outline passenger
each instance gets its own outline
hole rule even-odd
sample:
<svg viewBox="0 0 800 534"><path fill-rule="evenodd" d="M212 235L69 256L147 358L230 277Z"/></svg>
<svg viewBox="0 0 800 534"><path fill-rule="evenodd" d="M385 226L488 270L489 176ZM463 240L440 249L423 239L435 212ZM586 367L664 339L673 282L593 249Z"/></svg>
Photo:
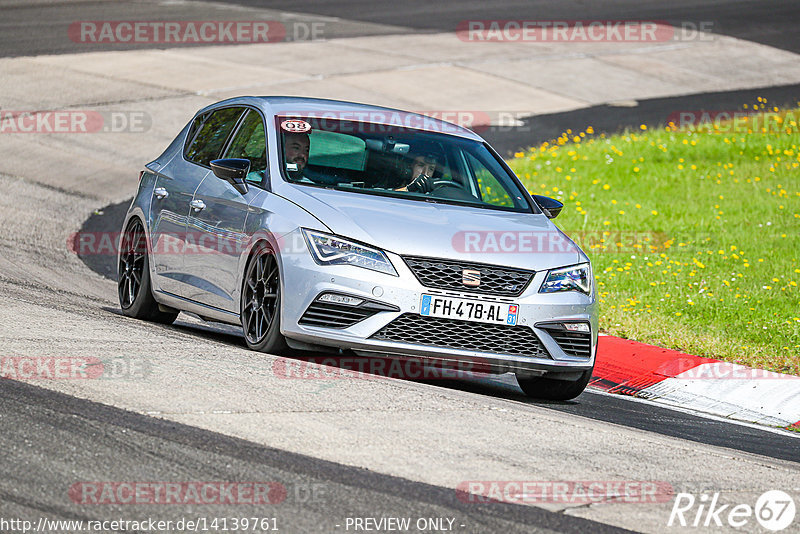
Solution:
<svg viewBox="0 0 800 534"><path fill-rule="evenodd" d="M292 180L300 180L304 178L304 170L308 163L310 147L310 136L306 133L284 133L284 162L287 168L287 173Z"/></svg>

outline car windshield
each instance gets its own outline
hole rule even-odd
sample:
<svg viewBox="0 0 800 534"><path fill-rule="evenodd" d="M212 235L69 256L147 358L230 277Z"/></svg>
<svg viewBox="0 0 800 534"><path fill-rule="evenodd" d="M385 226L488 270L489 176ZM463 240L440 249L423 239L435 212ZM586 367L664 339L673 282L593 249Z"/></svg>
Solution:
<svg viewBox="0 0 800 534"><path fill-rule="evenodd" d="M480 142L442 133L366 122L314 117L283 117L277 117L277 127L281 135L281 164L285 179L294 183L312 186L332 188L357 194L373 194L422 201L465 205L482 208L518 212L532 212L526 196L510 174L487 147Z"/></svg>

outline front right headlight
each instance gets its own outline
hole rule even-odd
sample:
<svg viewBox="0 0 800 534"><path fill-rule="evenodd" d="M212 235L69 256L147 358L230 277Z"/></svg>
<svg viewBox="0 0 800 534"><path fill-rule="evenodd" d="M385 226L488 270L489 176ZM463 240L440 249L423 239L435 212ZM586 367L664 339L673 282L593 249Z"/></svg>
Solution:
<svg viewBox="0 0 800 534"><path fill-rule="evenodd" d="M541 293L550 293L566 291L577 291L591 296L592 288L592 275L590 263L586 263L578 265L551 270L548 273L546 278L539 291Z"/></svg>
<svg viewBox="0 0 800 534"><path fill-rule="evenodd" d="M395 276L398 275L391 262L383 251L328 234L303 228L302 232L312 256L318 265L351 265Z"/></svg>

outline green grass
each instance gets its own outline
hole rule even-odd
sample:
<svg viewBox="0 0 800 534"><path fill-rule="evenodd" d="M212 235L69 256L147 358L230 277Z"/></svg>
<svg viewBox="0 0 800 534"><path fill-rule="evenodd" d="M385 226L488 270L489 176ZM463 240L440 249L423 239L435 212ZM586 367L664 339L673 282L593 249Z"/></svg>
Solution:
<svg viewBox="0 0 800 534"><path fill-rule="evenodd" d="M695 354L782 372L800 374L800 148L800 109L771 116L764 130L761 122L735 126L678 131L674 128L645 129L611 137L595 136L591 128L583 132L567 132L558 139L515 155L510 164L532 192L557 198L566 204L556 223L579 242L592 259L601 307L601 329L608 333Z"/></svg>

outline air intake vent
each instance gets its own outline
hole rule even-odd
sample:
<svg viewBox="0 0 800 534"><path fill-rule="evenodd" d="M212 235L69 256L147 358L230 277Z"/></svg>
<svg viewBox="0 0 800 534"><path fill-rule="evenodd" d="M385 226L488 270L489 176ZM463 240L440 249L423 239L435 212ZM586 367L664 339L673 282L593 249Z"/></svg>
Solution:
<svg viewBox="0 0 800 534"><path fill-rule="evenodd" d="M549 331L550 334L563 351L568 355L577 357L588 358L591 356L591 334L586 333L570 332L563 331L559 332L553 331Z"/></svg>
<svg viewBox="0 0 800 534"><path fill-rule="evenodd" d="M587 359L591 357L591 345L592 337L591 332L571 331L566 329L563 323L541 323L534 326L544 329L567 355ZM588 324L586 324L586 329L589 329Z"/></svg>
<svg viewBox="0 0 800 534"><path fill-rule="evenodd" d="M372 316L381 311L399 311L398 307L365 299L329 293L325 293L318 296L307 309L299 321L300 325L340 329L350 327L367 318ZM352 302L359 302L358 305L344 304L320 299L332 297Z"/></svg>
<svg viewBox="0 0 800 534"><path fill-rule="evenodd" d="M374 334L372 338L396 342L499 354L530 357L551 358L532 329L525 326L511 326L488 324L432 317L425 317L417 314L405 313Z"/></svg>

